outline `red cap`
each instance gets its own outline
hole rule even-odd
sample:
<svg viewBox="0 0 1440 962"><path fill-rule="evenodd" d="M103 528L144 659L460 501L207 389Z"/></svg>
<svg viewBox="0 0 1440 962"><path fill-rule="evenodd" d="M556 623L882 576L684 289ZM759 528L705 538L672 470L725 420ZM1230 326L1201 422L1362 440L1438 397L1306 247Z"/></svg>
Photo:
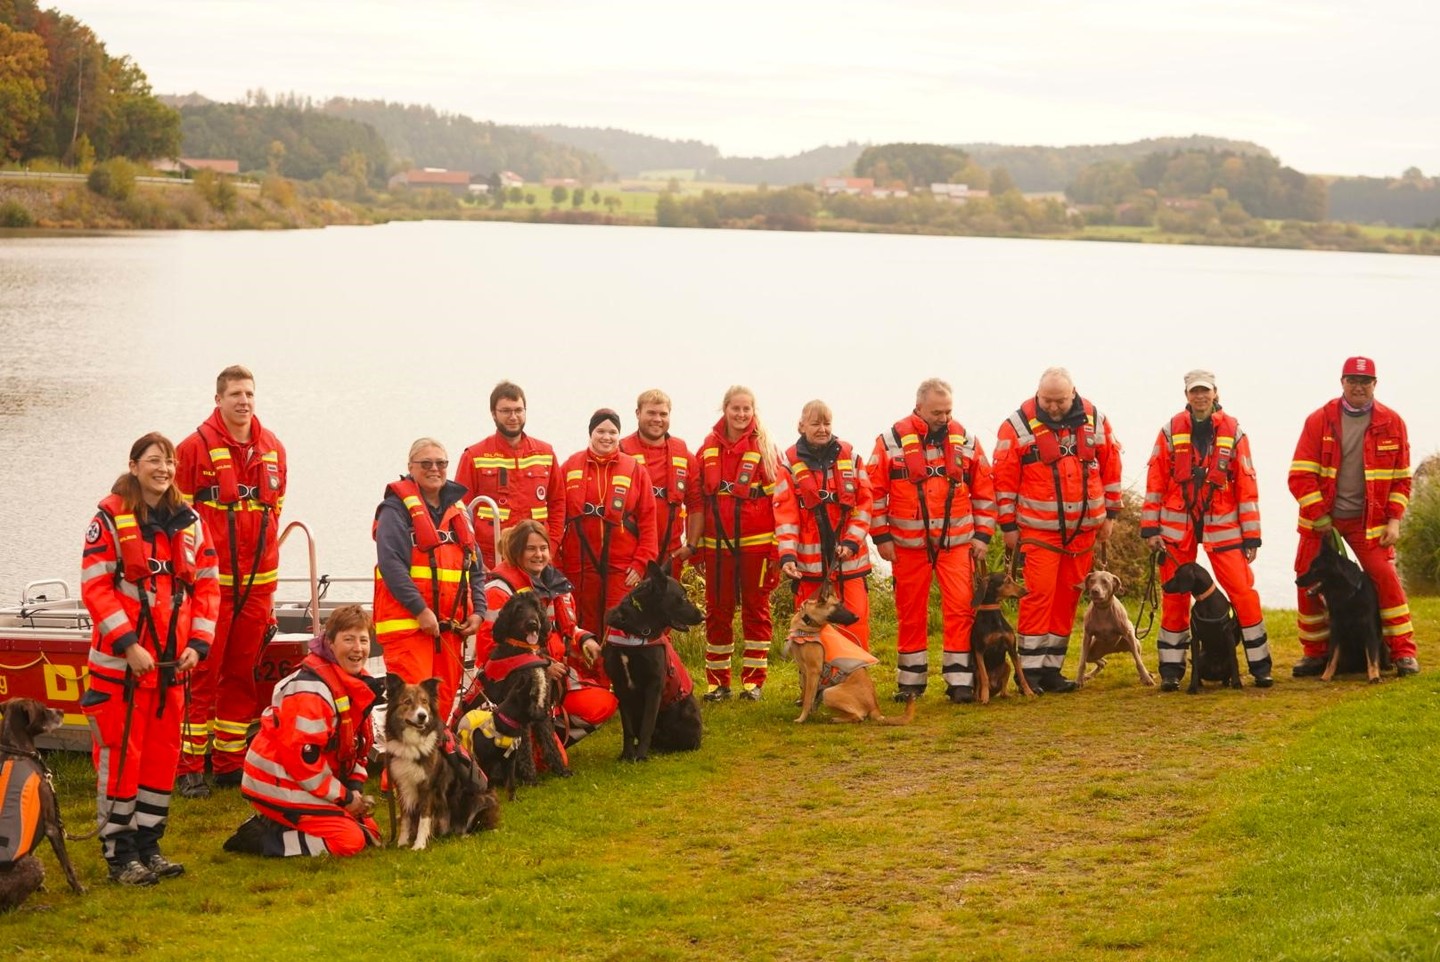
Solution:
<svg viewBox="0 0 1440 962"><path fill-rule="evenodd" d="M1372 359L1361 356L1354 356L1347 359L1344 363L1342 371L1342 377L1347 376L1376 377L1375 366Z"/></svg>

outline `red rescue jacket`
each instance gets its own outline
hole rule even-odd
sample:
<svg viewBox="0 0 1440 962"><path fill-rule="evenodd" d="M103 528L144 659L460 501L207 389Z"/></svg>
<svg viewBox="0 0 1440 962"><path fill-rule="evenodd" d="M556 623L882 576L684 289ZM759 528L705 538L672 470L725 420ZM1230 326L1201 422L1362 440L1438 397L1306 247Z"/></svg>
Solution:
<svg viewBox="0 0 1440 962"><path fill-rule="evenodd" d="M621 452L602 460L586 449L569 456L561 470L565 480L564 537L559 554L559 567L574 584L586 576L595 577L602 565L609 574L630 570L642 575L648 563L657 559L656 502L649 487L649 475L634 457Z"/></svg>
<svg viewBox="0 0 1440 962"><path fill-rule="evenodd" d="M707 519L699 547L709 553L751 552L774 556L776 540L772 498L776 480L769 476L752 424L736 441L730 443L725 434L725 419L721 417L701 446L699 457L702 492L706 505Z"/></svg>
<svg viewBox="0 0 1440 962"><path fill-rule="evenodd" d="M1412 483L1412 472L1406 424L1395 411L1375 401L1363 445L1366 495L1364 517L1366 540L1379 539L1389 520L1401 518L1408 506ZM1302 535L1311 533L1317 519L1328 515L1332 509L1341 457L1341 401L1337 398L1309 415L1296 446L1288 480L1290 489L1299 504L1298 529Z"/></svg>
<svg viewBox="0 0 1440 962"><path fill-rule="evenodd" d="M620 440L620 450L634 457L648 472L656 509L657 547L661 557L673 555L684 543L687 517L703 509L698 463L681 440L667 435L661 445L650 445L636 432Z"/></svg>
<svg viewBox="0 0 1440 962"><path fill-rule="evenodd" d="M426 604L441 622L463 623L471 614L471 601L468 578L477 551L476 538L463 503L458 500L446 506L438 527L432 520L416 483L408 476L387 485L387 495L398 498L408 512L412 543L409 576ZM386 584L377 564L374 587L374 612L376 639L383 646L391 639L420 630L417 619L395 596ZM372 538L378 526L385 503L383 499L372 523Z"/></svg>
<svg viewBox="0 0 1440 962"><path fill-rule="evenodd" d="M930 429L924 420L912 413L877 438L867 469L874 495L871 535L877 545L891 540L897 547L938 552L977 540L988 543L993 535L996 516L995 491L990 465L980 444L958 421L950 421L941 447L924 441Z"/></svg>
<svg viewBox="0 0 1440 962"><path fill-rule="evenodd" d="M782 470L774 490L774 506L779 563L795 562L805 580L821 580L830 559L824 558L824 545L827 540L834 546L845 545L852 549L854 556L840 563L838 574L841 579L861 577L870 571L871 565L865 539L870 530L873 501L871 485L865 465L856 460L852 445L838 440L838 451L832 464L814 470L802 457L798 443L785 451Z"/></svg>
<svg viewBox="0 0 1440 962"><path fill-rule="evenodd" d="M994 474L999 526L1004 530L1029 530L1058 536L1062 544L1067 543L1079 532L1097 528L1108 518L1118 516L1123 505L1121 489L1121 447L1112 434L1108 420L1087 399L1079 399L1083 414L1079 424L1054 429L1040 419L1037 402L1032 396L1001 425L995 451Z"/></svg>
<svg viewBox="0 0 1440 962"><path fill-rule="evenodd" d="M468 504L478 495L487 495L498 503L500 529L526 519L534 519L546 525L552 545L559 546L563 532L563 498L562 477L553 447L524 433L517 448L498 432L464 449L456 469L455 480L466 488L464 500ZM483 506L475 513L476 535L486 567L494 566L495 521L488 506Z"/></svg>
<svg viewBox="0 0 1440 962"><path fill-rule="evenodd" d="M1148 464L1146 491L1139 532L1144 539L1160 534L1167 540L1178 544L1199 530L1203 543L1218 549L1261 541L1258 489L1248 441L1235 419L1217 406L1211 417L1213 438L1204 458L1197 457L1191 440L1193 421L1188 408L1175 415L1159 433ZM1204 476L1197 484L1197 473Z"/></svg>

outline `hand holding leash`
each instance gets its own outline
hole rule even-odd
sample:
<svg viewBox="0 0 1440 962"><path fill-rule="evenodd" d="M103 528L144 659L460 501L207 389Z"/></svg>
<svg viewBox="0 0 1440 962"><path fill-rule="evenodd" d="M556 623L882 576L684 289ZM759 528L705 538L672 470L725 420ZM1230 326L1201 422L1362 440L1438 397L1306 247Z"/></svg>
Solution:
<svg viewBox="0 0 1440 962"><path fill-rule="evenodd" d="M137 642L126 649L124 655L127 664L130 670L136 678L143 677L155 669L156 665L155 659L143 645Z"/></svg>
<svg viewBox="0 0 1440 962"><path fill-rule="evenodd" d="M177 661L176 667L178 671L183 673L189 671L197 666L199 662L199 656L194 648L187 647L180 655Z"/></svg>
<svg viewBox="0 0 1440 962"><path fill-rule="evenodd" d="M440 633L440 626L437 617L433 611L427 606L420 614L416 616L417 624L420 631L433 637L438 637Z"/></svg>
<svg viewBox="0 0 1440 962"><path fill-rule="evenodd" d="M583 640L582 645L582 655L587 665L594 665L600 653L601 649L600 645L592 634Z"/></svg>

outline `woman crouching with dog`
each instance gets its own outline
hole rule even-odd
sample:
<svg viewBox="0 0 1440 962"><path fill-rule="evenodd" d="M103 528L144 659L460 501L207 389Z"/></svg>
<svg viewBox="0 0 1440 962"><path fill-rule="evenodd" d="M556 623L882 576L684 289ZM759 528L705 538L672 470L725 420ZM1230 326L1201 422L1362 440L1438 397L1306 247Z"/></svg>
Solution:
<svg viewBox="0 0 1440 962"><path fill-rule="evenodd" d="M160 854L180 752L184 701L183 676L207 654L213 638L220 599L217 556L197 514L184 501L174 483L177 456L170 440L152 431L131 446L127 472L119 476L88 528L82 563L82 597L94 628L88 659L89 681L80 704L91 725L95 768L99 774L99 838L112 882L145 887L184 874L184 867Z"/></svg>
<svg viewBox="0 0 1440 962"><path fill-rule="evenodd" d="M497 566L486 574L484 620L476 636L476 663L483 666L480 677L482 686L488 687L503 680L504 665L489 658L494 644L492 632L494 621L508 600L519 591L532 590L543 602L553 630L542 644L551 662L547 670L552 681L563 689L556 716L557 734L563 746L569 747L594 731L613 715L619 705L605 678L599 657L601 648L594 634L578 626L572 586L569 580L551 564L551 544L545 525L528 518L502 533ZM493 691L466 693L465 711L478 706L482 694L493 695Z"/></svg>
<svg viewBox="0 0 1440 962"><path fill-rule="evenodd" d="M271 856L321 855L350 856L379 843L379 829L371 815L374 800L363 793L373 735L368 717L383 693L383 680L369 677L364 670L372 642L373 622L360 605L347 605L333 610L322 635L314 638L300 668L277 684L271 705L264 710L258 732L246 754L241 791L257 812L223 845L226 851Z"/></svg>

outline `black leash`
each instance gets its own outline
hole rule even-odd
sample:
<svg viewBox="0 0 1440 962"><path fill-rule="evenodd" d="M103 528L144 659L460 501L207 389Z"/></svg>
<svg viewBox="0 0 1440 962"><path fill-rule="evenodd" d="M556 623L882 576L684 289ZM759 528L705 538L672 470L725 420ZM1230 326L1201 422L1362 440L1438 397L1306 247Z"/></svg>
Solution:
<svg viewBox="0 0 1440 962"><path fill-rule="evenodd" d="M1160 597L1158 581L1158 569L1161 551L1151 551L1148 566L1148 573L1137 612L1135 626L1137 639L1145 639L1153 629L1155 620L1160 606Z"/></svg>

